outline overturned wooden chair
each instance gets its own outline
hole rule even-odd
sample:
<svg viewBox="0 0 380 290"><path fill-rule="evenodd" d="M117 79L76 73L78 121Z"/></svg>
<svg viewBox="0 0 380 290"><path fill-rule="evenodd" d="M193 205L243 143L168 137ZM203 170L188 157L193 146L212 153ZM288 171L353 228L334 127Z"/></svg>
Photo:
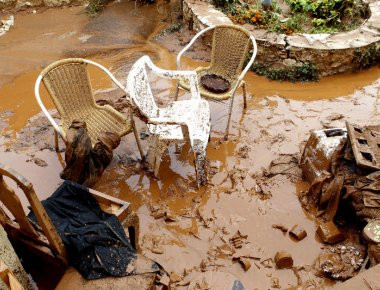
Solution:
<svg viewBox="0 0 380 290"><path fill-rule="evenodd" d="M210 111L208 102L200 98L197 82L196 73L188 71L173 71L160 69L154 65L148 56L143 56L133 65L128 76L128 92L133 101L147 120L147 124L150 134L149 147L147 159L150 170L157 176L162 156L171 142L177 143L189 141L195 156L196 179L199 187L207 182L205 169L206 163L206 148L208 143L210 130ZM150 87L147 72L147 67L157 76L168 79L185 80L190 83L191 99L172 102L164 108L159 108L156 103Z"/></svg>
<svg viewBox="0 0 380 290"><path fill-rule="evenodd" d="M109 70L97 63L92 61L80 58L70 58L57 61L51 64L42 71L38 77L35 84L35 96L40 107L54 128L55 136L55 148L58 152L58 133L66 142L66 133L73 120L80 120L85 122L93 145L95 144L100 133L105 132L112 132L116 133L121 137L133 131L135 136L138 147L142 156L141 148L133 120L132 109L127 117L117 111L112 107L108 105L101 106L97 105L94 98L90 81L87 69L87 65L92 65L102 70L121 90L125 89ZM43 103L40 96L40 88L41 82L44 84L61 118L61 123L58 125Z"/></svg>
<svg viewBox="0 0 380 290"><path fill-rule="evenodd" d="M10 217L2 207L0 207L0 221L7 233L10 239L21 245L42 258L53 263L66 267L68 266L68 259L65 247L55 227L34 191L32 184L21 175L14 170L0 163L0 200L13 216L14 220ZM129 203L94 190L87 189L97 201L102 209L109 213L115 214L124 227L128 229L130 240L133 247L138 250L139 219L137 215L132 211ZM24 193L38 222L38 225L32 222L26 215L19 198L13 189L9 186L6 178L13 180L16 184ZM82 287L87 282L74 268L70 267L68 271L71 277L75 277L81 280ZM111 277L106 279L117 279L124 280L124 285L130 276L118 278ZM97 280L88 283L95 287ZM154 275L146 275L153 279ZM78 186L83 189L83 186L77 185Z"/></svg>
<svg viewBox="0 0 380 290"><path fill-rule="evenodd" d="M208 90L200 85L200 95L204 98L218 102L222 102L228 100L228 119L224 137L228 139L230 121L235 93L241 85L243 89L244 107L247 108L246 84L243 79L245 75L252 65L257 53L257 45L254 37L245 29L236 25L219 25L206 28L195 35L188 45L185 46L179 53L177 57L177 70L181 70L181 57L194 43L197 39L208 31L213 30L211 57L211 63L206 67L200 67L195 69L199 84L202 77L206 75L216 75L225 79L230 83L230 87L225 93L215 93ZM177 84L176 98L178 97L179 89L190 90L189 82L181 80ZM249 54L252 48L251 55Z"/></svg>

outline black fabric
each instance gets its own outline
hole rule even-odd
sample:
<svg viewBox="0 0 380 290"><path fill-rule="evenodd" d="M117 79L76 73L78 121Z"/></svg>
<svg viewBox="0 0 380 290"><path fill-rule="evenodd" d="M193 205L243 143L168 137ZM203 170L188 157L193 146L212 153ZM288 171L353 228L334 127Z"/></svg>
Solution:
<svg viewBox="0 0 380 290"><path fill-rule="evenodd" d="M42 203L63 241L68 253L70 263L87 279L95 279L110 276L123 276L133 274L127 272L127 266L137 258L136 250L132 247L126 235L122 226L115 215L109 214L101 210L96 200L88 191L86 187L80 185L66 180L51 196ZM34 214L30 212L29 217L36 222ZM152 261L152 270L157 270L158 268Z"/></svg>

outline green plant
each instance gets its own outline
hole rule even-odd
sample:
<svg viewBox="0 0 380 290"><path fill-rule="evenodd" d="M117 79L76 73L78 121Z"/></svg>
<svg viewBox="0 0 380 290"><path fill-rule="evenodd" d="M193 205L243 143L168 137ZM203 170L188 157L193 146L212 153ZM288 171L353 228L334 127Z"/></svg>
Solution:
<svg viewBox="0 0 380 290"><path fill-rule="evenodd" d="M375 44L371 44L366 50L356 49L354 52L354 60L353 60L357 65L358 69L365 69L371 67L371 66L376 64L380 64L380 48Z"/></svg>
<svg viewBox="0 0 380 290"><path fill-rule="evenodd" d="M299 81L316 81L319 79L317 70L314 64L310 63L305 63L300 66L296 66L288 68L280 69L273 69L257 63L252 66L251 70L261 76L264 76L268 78L273 80L288 81L294 82Z"/></svg>
<svg viewBox="0 0 380 290"><path fill-rule="evenodd" d="M90 0L86 9L87 14L91 17L94 17L100 13L98 12L101 12L109 1L110 0Z"/></svg>

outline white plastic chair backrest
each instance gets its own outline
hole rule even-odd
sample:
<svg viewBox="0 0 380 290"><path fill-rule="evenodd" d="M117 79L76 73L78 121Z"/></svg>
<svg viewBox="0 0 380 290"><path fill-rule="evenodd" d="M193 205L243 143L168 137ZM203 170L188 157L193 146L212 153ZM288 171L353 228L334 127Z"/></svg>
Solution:
<svg viewBox="0 0 380 290"><path fill-rule="evenodd" d="M148 56L143 56L135 62L131 69L129 73L127 82L128 84L128 89L130 96L135 104L137 105L143 114L147 117L157 117L158 112L159 108L156 104L149 82L146 69L147 64L152 69L152 64Z"/></svg>

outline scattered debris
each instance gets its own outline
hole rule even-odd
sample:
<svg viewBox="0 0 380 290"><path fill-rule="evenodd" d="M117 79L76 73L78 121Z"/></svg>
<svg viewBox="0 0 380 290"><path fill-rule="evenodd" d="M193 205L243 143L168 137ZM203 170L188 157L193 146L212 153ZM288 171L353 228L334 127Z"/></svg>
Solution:
<svg viewBox="0 0 380 290"><path fill-rule="evenodd" d="M317 229L317 233L323 242L331 244L336 243L344 239L344 235L341 232L332 221L328 221L330 222L320 224Z"/></svg>
<svg viewBox="0 0 380 290"><path fill-rule="evenodd" d="M241 231L237 231L237 233L233 236L230 238L230 242L234 247L238 249L238 248L242 248L243 244L247 238L248 237L247 235L243 235L239 232Z"/></svg>
<svg viewBox="0 0 380 290"><path fill-rule="evenodd" d="M8 17L9 18L5 20L1 20L0 23L1 21L0 30L0 36L4 35L8 30L9 32L10 27L14 25L14 16L12 15Z"/></svg>
<svg viewBox="0 0 380 290"><path fill-rule="evenodd" d="M289 253L285 251L281 251L277 252L274 258L275 263L278 269L284 269L291 268L293 265L293 259L290 253Z"/></svg>
<svg viewBox="0 0 380 290"><path fill-rule="evenodd" d="M275 277L272 277L271 280L271 288L281 289L279 288L281 288L279 278Z"/></svg>
<svg viewBox="0 0 380 290"><path fill-rule="evenodd" d="M323 275L330 278L340 280L344 280L352 277L355 271L359 270L362 265L364 261L365 247L361 245L355 245L351 242L346 242L338 245L330 246L325 248L323 253L319 255L319 256L315 263L314 268L318 271L317 275Z"/></svg>
<svg viewBox="0 0 380 290"><path fill-rule="evenodd" d="M281 230L284 234L287 233L288 229L289 228L282 224L274 224L273 223L272 228Z"/></svg>
<svg viewBox="0 0 380 290"><path fill-rule="evenodd" d="M307 235L307 233L302 227L297 224L293 226L289 232L289 235L296 239L296 240L300 241L304 239Z"/></svg>

